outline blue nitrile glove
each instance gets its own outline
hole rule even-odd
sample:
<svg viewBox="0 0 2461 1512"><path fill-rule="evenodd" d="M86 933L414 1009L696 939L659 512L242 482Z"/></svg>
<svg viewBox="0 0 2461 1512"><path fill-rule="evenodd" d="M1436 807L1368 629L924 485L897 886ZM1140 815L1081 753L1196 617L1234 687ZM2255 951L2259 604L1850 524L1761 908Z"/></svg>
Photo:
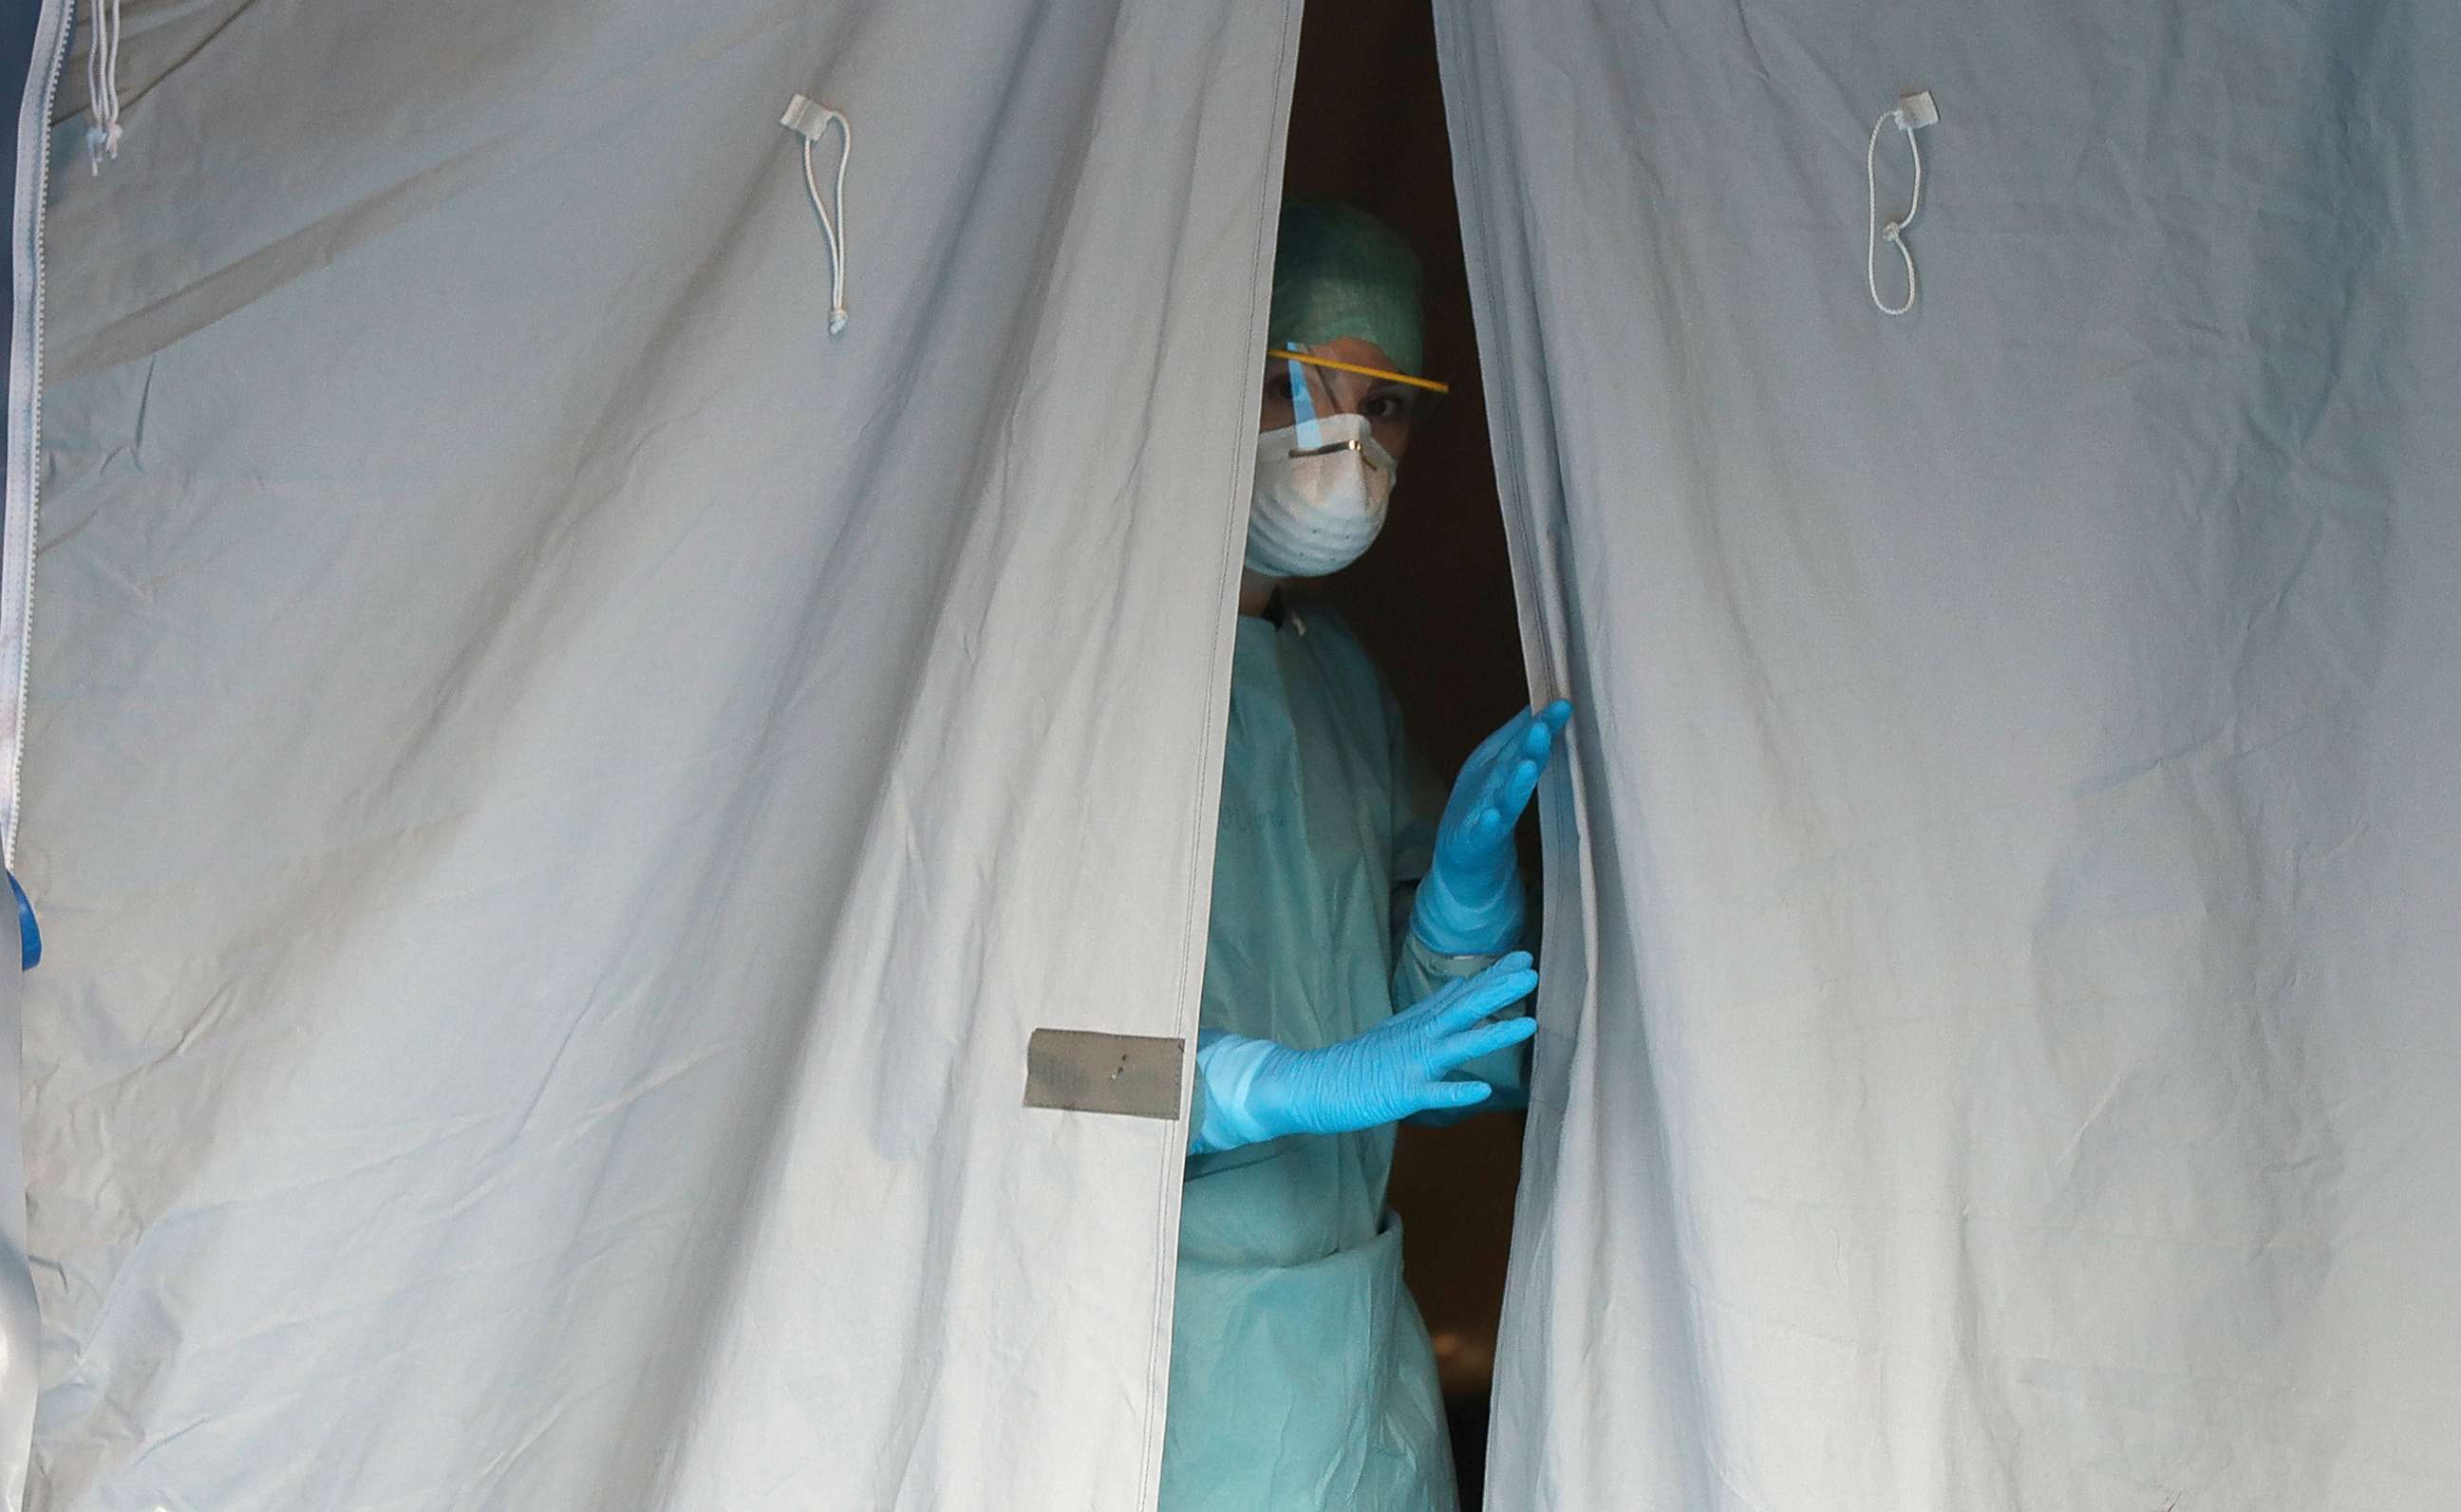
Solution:
<svg viewBox="0 0 2461 1512"><path fill-rule="evenodd" d="M1441 956L1487 955L1517 944L1526 917L1526 903L1518 869L1513 832L1573 711L1569 701L1559 699L1538 713L1523 712L1485 740L1463 766L1440 821L1432 866L1415 895L1412 928L1423 944Z"/></svg>
<svg viewBox="0 0 2461 1512"><path fill-rule="evenodd" d="M1485 1081L1444 1079L1463 1064L1528 1039L1537 1029L1532 1017L1491 1022L1488 1016L1530 996L1539 982L1530 955L1515 952L1476 976L1454 981L1422 1002L1357 1036L1318 1050L1298 1051L1265 1040L1216 1032L1201 1036L1197 1058L1203 1100L1191 1123L1190 1154L1215 1153L1298 1133L1334 1134L1377 1127L1426 1110L1466 1108L1492 1096Z"/></svg>
<svg viewBox="0 0 2461 1512"><path fill-rule="evenodd" d="M21 970L30 970L39 964L42 952L41 939L37 920L28 896L11 872L8 878L17 907L21 929Z"/></svg>

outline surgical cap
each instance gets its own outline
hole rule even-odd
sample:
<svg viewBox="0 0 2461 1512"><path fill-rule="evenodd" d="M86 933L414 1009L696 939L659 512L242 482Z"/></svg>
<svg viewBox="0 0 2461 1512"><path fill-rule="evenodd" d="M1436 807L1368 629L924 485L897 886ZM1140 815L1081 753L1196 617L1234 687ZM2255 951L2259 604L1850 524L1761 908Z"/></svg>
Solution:
<svg viewBox="0 0 2461 1512"><path fill-rule="evenodd" d="M1277 348L1308 348L1350 336L1374 343L1405 373L1418 374L1423 356L1420 263L1401 235L1371 215L1343 203L1295 199L1285 203L1280 220L1268 330L1269 345Z"/></svg>

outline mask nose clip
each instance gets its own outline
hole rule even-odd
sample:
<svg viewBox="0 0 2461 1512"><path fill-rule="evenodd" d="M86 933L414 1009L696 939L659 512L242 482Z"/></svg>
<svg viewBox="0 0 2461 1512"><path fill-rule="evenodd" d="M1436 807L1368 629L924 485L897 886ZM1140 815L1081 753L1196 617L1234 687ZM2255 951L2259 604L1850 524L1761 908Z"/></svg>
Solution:
<svg viewBox="0 0 2461 1512"><path fill-rule="evenodd" d="M1380 447L1372 447L1366 440L1357 437L1345 437L1321 446L1294 448L1287 455L1294 461L1317 458L1348 453L1356 455L1361 467L1376 474L1389 475L1391 471L1390 459Z"/></svg>

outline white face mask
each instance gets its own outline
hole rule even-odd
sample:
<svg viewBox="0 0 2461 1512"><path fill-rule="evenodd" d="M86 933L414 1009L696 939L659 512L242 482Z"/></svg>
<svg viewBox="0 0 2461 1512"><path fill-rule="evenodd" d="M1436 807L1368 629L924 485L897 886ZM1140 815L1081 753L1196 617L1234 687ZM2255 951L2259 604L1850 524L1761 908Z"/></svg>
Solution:
<svg viewBox="0 0 2461 1512"><path fill-rule="evenodd" d="M1376 539L1384 522L1398 463L1373 437L1364 415L1338 414L1259 435L1246 561L1247 568L1274 578L1309 578L1328 575L1355 562Z"/></svg>

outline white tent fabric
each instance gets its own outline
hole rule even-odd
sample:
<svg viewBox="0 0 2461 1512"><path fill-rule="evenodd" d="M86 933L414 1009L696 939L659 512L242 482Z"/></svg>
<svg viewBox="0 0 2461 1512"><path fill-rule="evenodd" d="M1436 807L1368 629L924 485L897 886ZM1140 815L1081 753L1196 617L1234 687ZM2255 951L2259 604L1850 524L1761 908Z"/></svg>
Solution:
<svg viewBox="0 0 2461 1512"><path fill-rule="evenodd" d="M1183 1128L1166 1119L1024 1108L1027 1036L1039 1026L1181 1037L1196 1012L1228 645L1296 11L1281 4L600 0L591 4L206 1L126 7L121 155L90 174L75 84L54 111L40 442L40 530L19 863L50 932L25 1008L32 1232L48 1341L29 1505L45 1509L1139 1508L1157 1480ZM826 336L827 264L781 109L800 91L850 116L848 330Z"/></svg>
<svg viewBox="0 0 2461 1512"><path fill-rule="evenodd" d="M2461 9L2440 0L2224 6L2161 3L1638 6L1443 0L1439 26L1487 380L1537 680L1582 700L1574 778L1551 795L1552 866L1544 1030L1499 1376L1488 1504L1500 1512L2353 1512L2451 1507L2461 1480L2461 1139L2460 599L2461 138ZM1915 314L1885 318L1865 290L1866 134L1903 90L1933 92ZM1895 130L1883 141L1881 213L1912 187Z"/></svg>
<svg viewBox="0 0 2461 1512"><path fill-rule="evenodd" d="M31 643L11 613L26 552L0 560L0 689L31 656L16 862L44 908L52 957L25 985L24 1131L45 1377L25 1504L40 1509L1145 1508L1157 1474L1181 1129L1167 1120L1023 1108L1027 1035L1041 1026L1184 1037L1196 1001L1227 642L1295 8L1092 0L535 5L209 0L128 9L121 157L88 175L73 88L53 113L42 386L20 282L7 535L42 526ZM2425 1510L2461 1486L2461 1104L2445 1090L2460 1051L2461 600L2461 287L2453 274L2461 9L2430 0L2365 4L1626 7L1442 0L1447 91L1534 682L1582 700L1571 777L1549 791L1548 994L1489 1476L1496 1509ZM1934 91L1916 312L1892 322L1865 293L1863 147L1873 117L1907 88ZM800 91L850 114L848 331L826 336L827 266L780 111Z"/></svg>

